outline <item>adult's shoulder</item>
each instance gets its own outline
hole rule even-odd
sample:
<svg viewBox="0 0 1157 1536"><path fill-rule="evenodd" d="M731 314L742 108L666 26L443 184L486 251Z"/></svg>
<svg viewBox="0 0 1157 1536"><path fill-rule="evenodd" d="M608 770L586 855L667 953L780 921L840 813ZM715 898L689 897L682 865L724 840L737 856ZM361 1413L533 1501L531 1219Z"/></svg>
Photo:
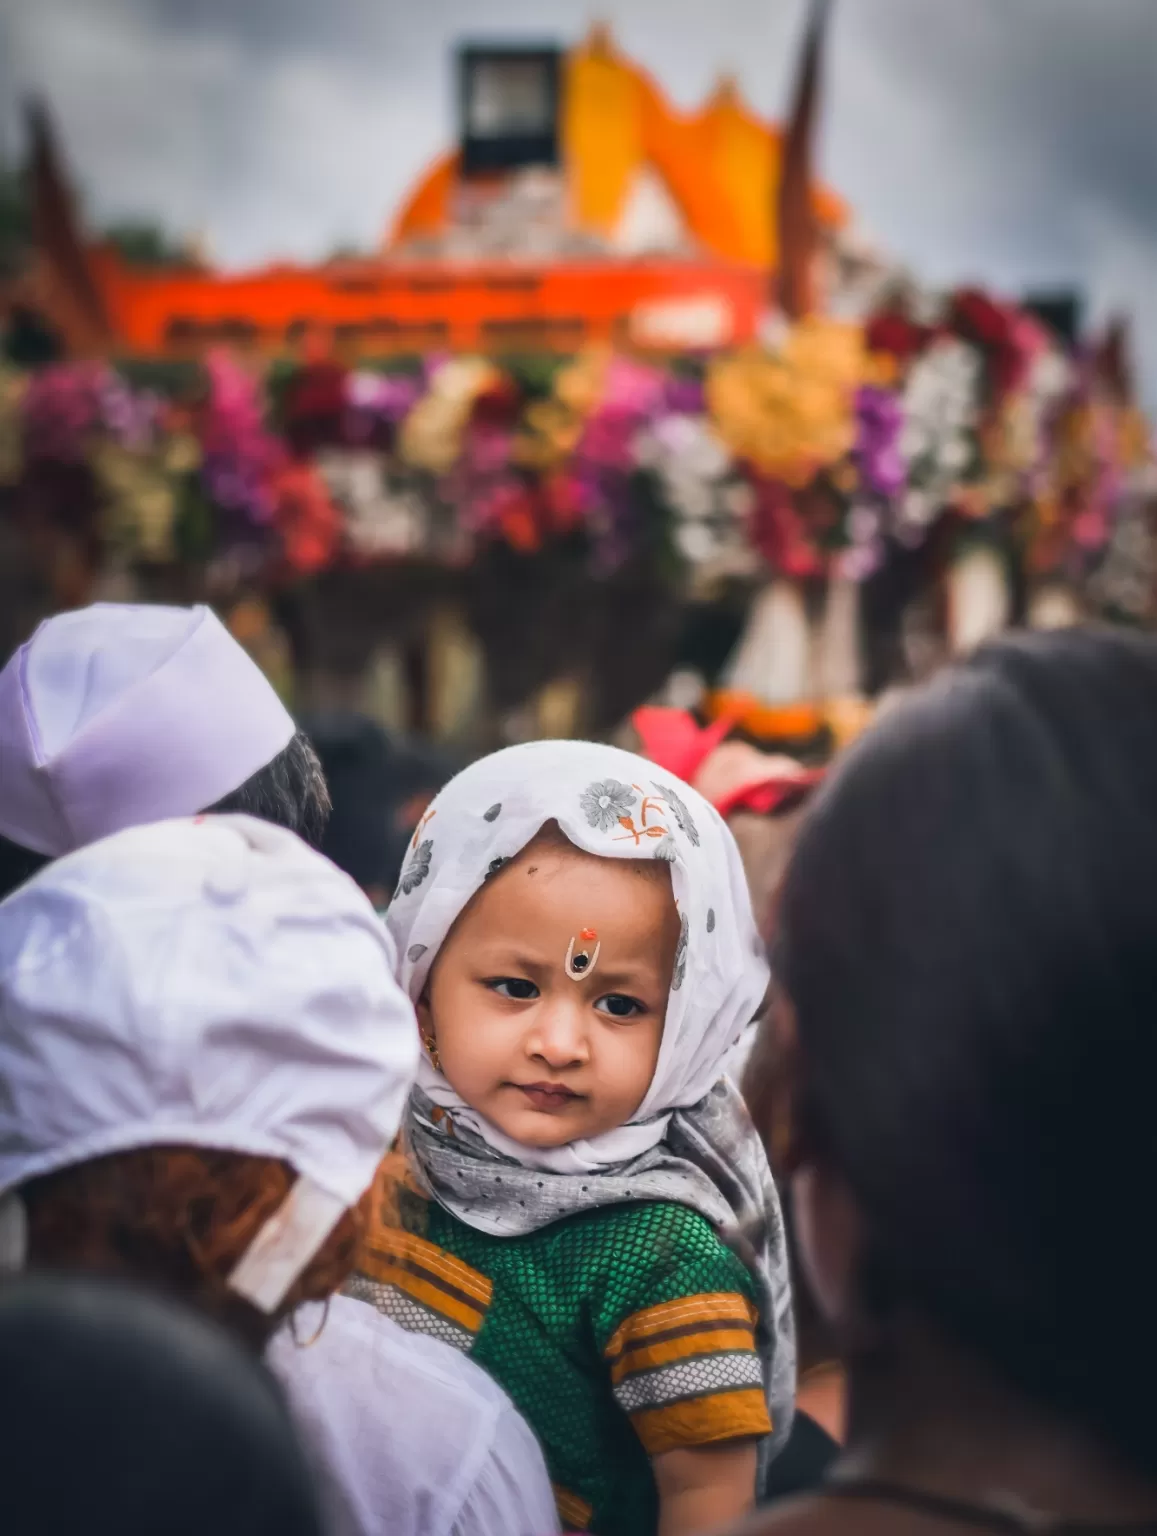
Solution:
<svg viewBox="0 0 1157 1536"><path fill-rule="evenodd" d="M337 1536L367 1536L387 1529L399 1536L434 1536L466 1529L482 1532L495 1501L495 1486L509 1491L505 1508L495 1510L513 1536L554 1529L554 1507L540 1448L502 1389L470 1359L434 1338L406 1332L365 1302L338 1295L316 1343L301 1349L284 1330L269 1346L269 1362L285 1388L300 1429L326 1488ZM307 1338L321 1316L319 1307L300 1319L299 1335Z"/></svg>

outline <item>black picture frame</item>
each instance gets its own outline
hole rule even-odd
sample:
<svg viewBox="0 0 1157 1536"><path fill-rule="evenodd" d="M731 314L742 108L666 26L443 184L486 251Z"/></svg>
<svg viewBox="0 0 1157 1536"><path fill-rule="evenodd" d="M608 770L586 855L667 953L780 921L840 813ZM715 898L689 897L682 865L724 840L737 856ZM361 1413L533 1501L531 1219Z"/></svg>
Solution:
<svg viewBox="0 0 1157 1536"><path fill-rule="evenodd" d="M541 45L532 46L465 44L458 48L458 101L461 174L465 177L483 177L528 166L557 167L560 158L559 119L561 84L561 51L557 46ZM531 131L519 129L478 132L472 121L472 104L479 72L509 66L541 73L544 105L540 126Z"/></svg>

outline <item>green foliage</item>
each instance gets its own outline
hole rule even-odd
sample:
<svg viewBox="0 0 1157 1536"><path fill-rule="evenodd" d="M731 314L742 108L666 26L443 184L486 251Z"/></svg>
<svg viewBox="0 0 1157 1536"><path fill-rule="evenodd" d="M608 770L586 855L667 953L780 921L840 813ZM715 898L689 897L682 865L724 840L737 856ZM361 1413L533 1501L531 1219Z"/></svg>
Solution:
<svg viewBox="0 0 1157 1536"><path fill-rule="evenodd" d="M175 240L160 226L148 220L124 220L111 225L104 231L103 238L115 248L126 263L136 267L158 269L188 267L194 264L185 245Z"/></svg>

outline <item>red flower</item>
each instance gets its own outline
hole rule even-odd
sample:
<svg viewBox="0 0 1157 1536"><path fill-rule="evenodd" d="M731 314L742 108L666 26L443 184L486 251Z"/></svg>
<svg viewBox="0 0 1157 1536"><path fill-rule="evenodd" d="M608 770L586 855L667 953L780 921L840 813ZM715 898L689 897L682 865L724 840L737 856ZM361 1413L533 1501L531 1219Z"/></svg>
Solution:
<svg viewBox="0 0 1157 1536"><path fill-rule="evenodd" d="M514 549L523 553L533 553L541 547L542 536L534 500L527 486L521 482L512 480L503 483L495 489L490 504L490 514L505 541Z"/></svg>
<svg viewBox="0 0 1157 1536"><path fill-rule="evenodd" d="M986 354L994 392L998 400L1024 382L1031 358L1022 344L1016 311L991 299L980 291L966 289L957 293L954 297L948 320L949 327L963 339L981 347Z"/></svg>
<svg viewBox="0 0 1157 1536"><path fill-rule="evenodd" d="M921 351L928 343L931 333L928 327L916 324L900 311L888 311L878 315L869 321L866 330L866 340L869 351L889 353L903 361L907 361Z"/></svg>
<svg viewBox="0 0 1157 1536"><path fill-rule="evenodd" d="M333 361L318 361L304 365L287 383L284 400L286 434L294 451L300 454L307 454L320 447L340 443L342 439L346 406L346 370Z"/></svg>
<svg viewBox="0 0 1157 1536"><path fill-rule="evenodd" d="M966 340L972 341L986 347L994 347L1006 344L1011 334L1012 322L1008 311L979 290L960 290L954 297L949 318L950 327Z"/></svg>
<svg viewBox="0 0 1157 1536"><path fill-rule="evenodd" d="M799 578L822 574L825 567L824 557L808 534L807 526L797 507L791 489L781 481L760 476L755 478L756 503L751 522L751 536L757 548L772 570L784 576Z"/></svg>
<svg viewBox="0 0 1157 1536"><path fill-rule="evenodd" d="M561 534L568 533L581 525L585 511L585 502L582 484L563 470L547 475L542 484L544 506L552 531Z"/></svg>
<svg viewBox="0 0 1157 1536"><path fill-rule="evenodd" d="M481 391L474 399L471 410L471 424L509 430L517 426L522 406L522 399L516 387L508 379L501 379L492 386Z"/></svg>
<svg viewBox="0 0 1157 1536"><path fill-rule="evenodd" d="M306 573L322 569L330 564L340 545L343 524L340 512L333 504L323 480L312 464L296 463L283 468L274 483L275 509L274 520L282 539L286 561L297 571Z"/></svg>

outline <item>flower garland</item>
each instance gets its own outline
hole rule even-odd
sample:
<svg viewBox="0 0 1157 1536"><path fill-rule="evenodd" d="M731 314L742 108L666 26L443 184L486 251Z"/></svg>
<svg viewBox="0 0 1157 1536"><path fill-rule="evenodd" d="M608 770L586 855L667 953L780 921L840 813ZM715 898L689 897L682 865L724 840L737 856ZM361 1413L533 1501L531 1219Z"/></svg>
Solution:
<svg viewBox="0 0 1157 1536"><path fill-rule="evenodd" d="M208 355L195 392L164 400L104 363L70 363L0 376L0 483L17 484L44 465L83 468L99 500L103 536L140 560L219 559L239 550L268 573L318 570L332 563L417 557L459 563L495 540L527 554L564 539L599 573L670 554L675 569L709 582L720 574L871 575L893 541L918 544L947 512L976 523L997 515L1020 517L1029 571L1084 579L1113 548L1114 570L1138 540L1113 540L1118 520L1152 495L1153 453L1145 420L1027 314L968 289L915 317L898 300L861 326L811 316L767 343L701 358L655 362L597 347L566 360L513 369L479 357L433 357L393 374L319 359L262 380L221 350Z"/></svg>

